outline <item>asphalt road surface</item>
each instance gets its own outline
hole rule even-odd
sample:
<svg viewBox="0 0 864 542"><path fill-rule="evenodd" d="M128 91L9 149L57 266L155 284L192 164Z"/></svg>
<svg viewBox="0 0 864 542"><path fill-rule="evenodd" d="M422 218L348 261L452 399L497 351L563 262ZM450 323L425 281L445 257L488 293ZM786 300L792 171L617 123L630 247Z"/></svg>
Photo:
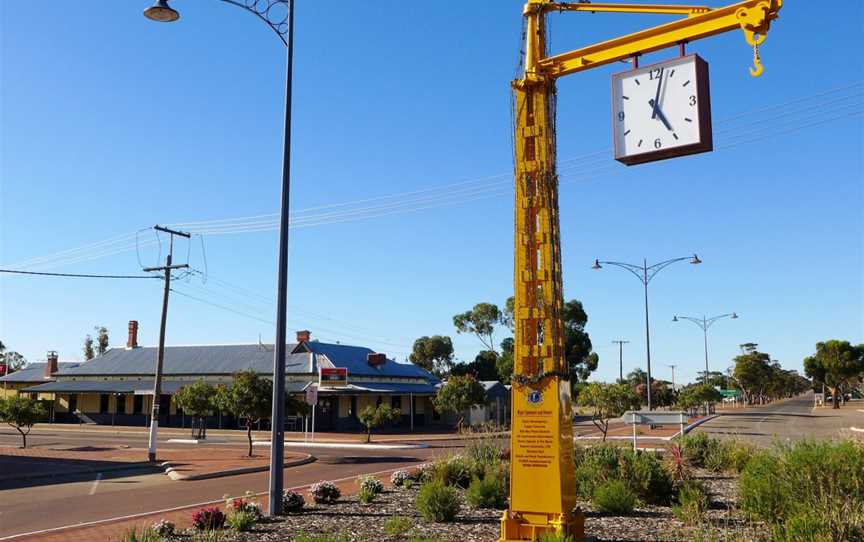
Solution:
<svg viewBox="0 0 864 542"><path fill-rule="evenodd" d="M782 441L804 439L821 439L841 437L850 434L849 426L864 427L864 414L857 409L864 409L864 403L851 402L838 411L830 408L813 408L813 393L777 403L743 409L739 412L727 411L721 416L703 424L695 430L723 438L738 438L749 441L760 446L767 446L776 441Z"/></svg>
<svg viewBox="0 0 864 542"><path fill-rule="evenodd" d="M198 481L172 481L165 474L136 471L115 471L101 475L97 473L60 478L34 480L0 491L0 537L140 513L150 512L222 499L224 495L241 495L248 490L255 492L267 491L268 473L262 472ZM348 450L317 448L307 450L318 458L314 463L286 469L284 482L286 489L326 479L337 479L418 464L462 445L459 441L442 441L427 449L397 450ZM31 441L34 446L124 444L137 448L146 448L146 435L102 435L91 433L34 431ZM0 446L20 445L14 433L3 432L0 436ZM257 454L268 454L269 449L258 449ZM209 445L216 452L220 445Z"/></svg>

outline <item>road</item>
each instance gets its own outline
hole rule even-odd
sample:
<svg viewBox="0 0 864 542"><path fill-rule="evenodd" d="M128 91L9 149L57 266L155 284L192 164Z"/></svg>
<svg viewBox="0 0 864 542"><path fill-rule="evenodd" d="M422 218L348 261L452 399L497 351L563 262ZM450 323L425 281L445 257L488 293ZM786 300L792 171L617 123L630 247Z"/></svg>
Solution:
<svg viewBox="0 0 864 542"><path fill-rule="evenodd" d="M173 481L163 474L128 471L116 471L110 473L73 476L61 479L34 480L10 489L0 490L0 537L139 513L150 512L222 499L224 495L241 495L248 490L255 492L267 491L269 473L263 472L199 481ZM314 463L285 470L285 488L304 485L325 479L338 479L420 463L462 445L460 441L442 441L427 449L397 450L346 450L317 448L309 450L319 459ZM48 430L34 433L31 440L34 446L63 446L123 444L136 448L146 448L146 435L106 435ZM0 435L0 446L19 444L14 434L5 432ZM221 445L210 445L216 454ZM265 448L256 453L268 454Z"/></svg>
<svg viewBox="0 0 864 542"><path fill-rule="evenodd" d="M813 394L807 394L786 401L734 411L727 411L721 416L703 424L695 430L724 438L740 438L761 446L767 446L776 441L796 440L805 438L820 439L845 436L849 434L849 427L855 425L864 426L864 414L857 409L864 409L864 403L849 403L839 411L826 408L813 409Z"/></svg>

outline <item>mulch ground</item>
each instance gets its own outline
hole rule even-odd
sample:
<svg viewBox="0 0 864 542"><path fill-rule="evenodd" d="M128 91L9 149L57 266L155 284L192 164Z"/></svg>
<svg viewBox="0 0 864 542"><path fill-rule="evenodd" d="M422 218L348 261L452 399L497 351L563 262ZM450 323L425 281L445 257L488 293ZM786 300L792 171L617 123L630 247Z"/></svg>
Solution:
<svg viewBox="0 0 864 542"><path fill-rule="evenodd" d="M340 536L332 542L408 541L412 540L474 542L496 542L499 536L499 521L503 510L475 509L464 505L453 523L429 523L416 512L415 503L418 491L415 487L411 489L390 488L372 504L361 504L355 496L344 497L334 505L308 505L303 512L272 520L266 519L257 525L253 531L242 533L222 531L219 542L253 542L290 541L301 535L329 534ZM711 492L712 503L707 522L698 527L688 526L675 518L670 507L656 506L640 506L629 516L612 516L595 511L589 502L578 503L585 513L586 539L596 541L692 541L699 532L710 530L715 540L759 540L757 532L743 520L735 505L737 492L737 480L699 471L698 476L706 483ZM407 518L408 529L398 534L385 533L385 523L395 515ZM195 541L195 531L187 530L175 536L174 541Z"/></svg>

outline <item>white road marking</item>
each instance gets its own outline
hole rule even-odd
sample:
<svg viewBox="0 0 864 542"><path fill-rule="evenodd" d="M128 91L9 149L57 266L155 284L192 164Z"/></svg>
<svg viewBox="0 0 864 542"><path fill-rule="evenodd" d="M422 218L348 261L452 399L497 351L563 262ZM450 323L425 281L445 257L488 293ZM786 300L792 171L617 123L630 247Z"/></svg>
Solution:
<svg viewBox="0 0 864 542"><path fill-rule="evenodd" d="M96 491L99 483L102 477L102 473L100 472L101 473L97 473L96 479L94 481L88 494L89 495L94 495Z"/></svg>

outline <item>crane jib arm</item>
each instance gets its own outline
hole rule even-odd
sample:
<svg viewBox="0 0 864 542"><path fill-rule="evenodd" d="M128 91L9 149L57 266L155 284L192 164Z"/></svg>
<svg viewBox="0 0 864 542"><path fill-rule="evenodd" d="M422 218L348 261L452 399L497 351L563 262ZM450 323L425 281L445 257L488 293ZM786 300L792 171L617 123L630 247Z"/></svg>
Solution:
<svg viewBox="0 0 864 542"><path fill-rule="evenodd" d="M770 23L777 18L783 0L747 0L729 6L691 14L686 18L568 52L540 59L538 68L542 74L555 78L597 67L635 56L693 41L740 28L751 46L761 44L770 27ZM578 11L613 11L612 4L588 4L562 5L563 10L578 7ZM639 6L647 10L628 9L618 4L619 9L613 10L643 13L657 13L653 8L670 8L673 6ZM543 9L550 10L556 4L546 4ZM690 6L691 10L704 9ZM675 13L672 11L661 11L661 13Z"/></svg>

